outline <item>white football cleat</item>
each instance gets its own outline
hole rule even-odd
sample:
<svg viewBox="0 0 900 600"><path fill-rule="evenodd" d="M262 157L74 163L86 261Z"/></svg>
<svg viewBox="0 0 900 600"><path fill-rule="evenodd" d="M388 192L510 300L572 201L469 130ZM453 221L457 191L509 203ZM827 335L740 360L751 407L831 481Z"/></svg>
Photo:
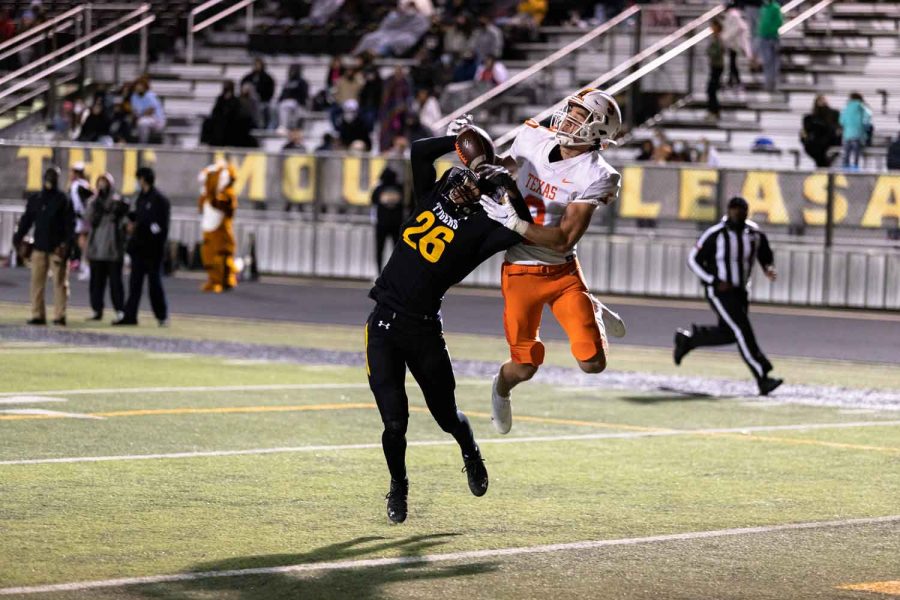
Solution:
<svg viewBox="0 0 900 600"><path fill-rule="evenodd" d="M623 319L616 313L612 311L605 305L592 295L590 296L595 308L595 314L602 323L606 331L615 338L623 338L626 334L626 327Z"/></svg>
<svg viewBox="0 0 900 600"><path fill-rule="evenodd" d="M498 393L497 388L499 373L493 378L492 387L492 411L491 422L498 433L502 434L506 434L510 431L512 424L512 420L511 401L509 396L502 396Z"/></svg>

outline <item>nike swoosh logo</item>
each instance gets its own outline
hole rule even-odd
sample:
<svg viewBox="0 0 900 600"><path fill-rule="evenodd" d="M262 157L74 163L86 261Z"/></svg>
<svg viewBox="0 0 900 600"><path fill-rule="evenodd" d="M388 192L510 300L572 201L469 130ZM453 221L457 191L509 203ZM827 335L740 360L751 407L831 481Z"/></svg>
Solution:
<svg viewBox="0 0 900 600"><path fill-rule="evenodd" d="M565 178L563 178L562 182L565 183L573 183L572 181Z"/></svg>

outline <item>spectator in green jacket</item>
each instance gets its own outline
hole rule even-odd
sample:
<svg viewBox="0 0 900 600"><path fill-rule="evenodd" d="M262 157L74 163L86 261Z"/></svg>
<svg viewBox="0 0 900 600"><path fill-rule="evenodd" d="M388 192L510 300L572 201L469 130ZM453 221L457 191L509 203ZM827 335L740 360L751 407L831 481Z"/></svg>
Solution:
<svg viewBox="0 0 900 600"><path fill-rule="evenodd" d="M843 156L843 168L858 168L861 151L867 137L867 130L870 126L872 114L866 105L861 94L854 92L849 95L848 102L840 113L839 122L842 128Z"/></svg>
<svg viewBox="0 0 900 600"><path fill-rule="evenodd" d="M780 72L780 54L779 29L783 23L783 17L780 5L776 0L767 0L760 11L760 18L757 33L761 60L763 64L765 89L771 92L775 91Z"/></svg>

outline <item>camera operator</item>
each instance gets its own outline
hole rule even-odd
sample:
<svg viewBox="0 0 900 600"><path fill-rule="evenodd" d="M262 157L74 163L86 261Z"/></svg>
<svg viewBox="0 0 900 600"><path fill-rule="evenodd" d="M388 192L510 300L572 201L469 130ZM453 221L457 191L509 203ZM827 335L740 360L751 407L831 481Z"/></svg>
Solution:
<svg viewBox="0 0 900 600"><path fill-rule="evenodd" d="M96 192L90 199L86 211L86 219L91 227L87 244L86 256L90 263L90 298L93 315L88 321L101 321L103 316L105 287L108 279L112 303L117 319L123 318L125 305L122 272L126 238L126 225L129 208L122 198L114 189L114 178L108 173L104 173L97 178L95 186Z"/></svg>

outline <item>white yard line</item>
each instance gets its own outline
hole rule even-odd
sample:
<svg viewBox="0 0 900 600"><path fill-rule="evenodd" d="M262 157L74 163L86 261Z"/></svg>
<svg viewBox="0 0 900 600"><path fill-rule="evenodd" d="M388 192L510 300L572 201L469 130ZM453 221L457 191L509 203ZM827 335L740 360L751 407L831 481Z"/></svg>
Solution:
<svg viewBox="0 0 900 600"><path fill-rule="evenodd" d="M60 403L67 402L67 400L63 398L52 397L33 395L17 395L3 398L0 398L0 405L26 404L45 403Z"/></svg>
<svg viewBox="0 0 900 600"><path fill-rule="evenodd" d="M319 383L317 384L270 384L219 386L187 386L108 388L32 391L0 392L0 398L27 394L36 396L48 394L69 396L74 395L92 395L158 393L201 392L260 391L299 390L334 389L368 389L369 385L365 383ZM457 381L457 385L489 385L491 382L477 381L464 381Z"/></svg>
<svg viewBox="0 0 900 600"><path fill-rule="evenodd" d="M366 568L427 564L454 561L489 559L514 556L600 549L609 547L638 545L751 535L791 531L895 523L900 522L900 515L785 524L638 537L480 550L415 556L307 563L276 567L267 567L186 573L19 587L0 588L0 595L64 592L147 584L172 583L217 578L333 571Z"/></svg>
<svg viewBox="0 0 900 600"><path fill-rule="evenodd" d="M582 434L481 439L478 444L505 444L600 440L605 439L627 439L647 437L663 437L705 434L733 434L781 431L796 431L837 428L880 427L900 426L900 421L867 421L861 422L804 424L684 430L636 431L613 433ZM0 466L70 463L111 462L139 460L199 458L314 452L334 452L350 450L381 449L381 444L376 443L260 448L241 450L204 451L172 453L76 457L41 458L0 461ZM455 441L451 439L443 440L410 441L407 446L431 446L456 445Z"/></svg>
<svg viewBox="0 0 900 600"><path fill-rule="evenodd" d="M104 420L104 417L84 414L80 413L75 413L56 411L44 409L0 409L0 414L21 415L44 415L56 417L80 419L100 420Z"/></svg>

